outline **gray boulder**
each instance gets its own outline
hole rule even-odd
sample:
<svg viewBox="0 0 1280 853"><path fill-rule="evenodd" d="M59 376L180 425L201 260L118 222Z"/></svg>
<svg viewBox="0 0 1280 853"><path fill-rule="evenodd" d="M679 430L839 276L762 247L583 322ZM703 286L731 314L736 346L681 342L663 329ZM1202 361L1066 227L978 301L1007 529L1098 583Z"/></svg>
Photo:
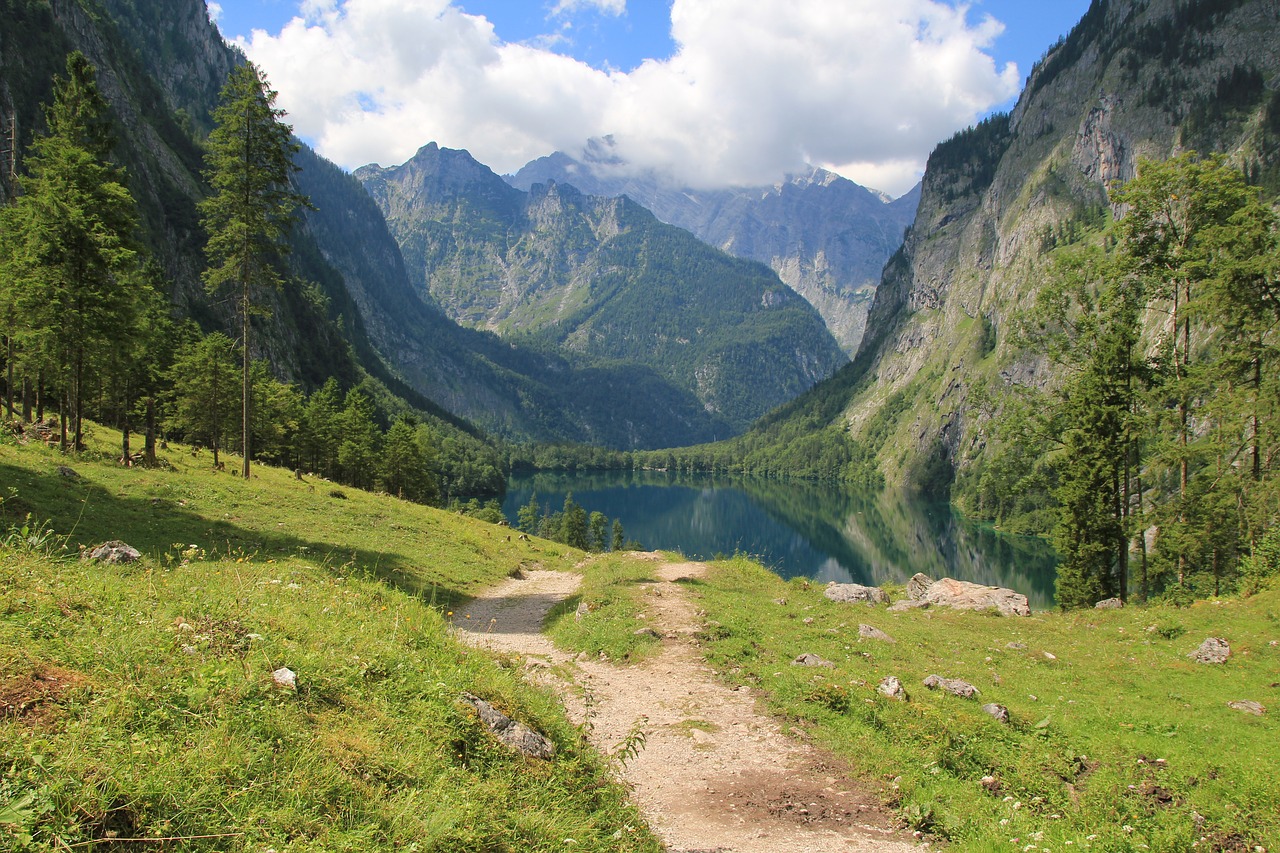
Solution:
<svg viewBox="0 0 1280 853"><path fill-rule="evenodd" d="M835 664L822 658L816 654L808 653L803 653L795 658L790 664L794 666L821 667L825 667L834 668Z"/></svg>
<svg viewBox="0 0 1280 853"><path fill-rule="evenodd" d="M889 612L902 612L919 609L926 609L930 606L927 602L910 599L902 599L892 604L888 609Z"/></svg>
<svg viewBox="0 0 1280 853"><path fill-rule="evenodd" d="M1266 713L1266 708L1262 704L1255 701L1247 700L1242 701L1232 701L1227 703L1230 708L1254 715L1261 716Z"/></svg>
<svg viewBox="0 0 1280 853"><path fill-rule="evenodd" d="M887 593L879 588L850 583L846 584L831 583L824 589L824 595L827 599L838 602L862 602L868 604L886 604L890 601Z"/></svg>
<svg viewBox="0 0 1280 853"><path fill-rule="evenodd" d="M1095 609L1122 609L1124 606L1124 602L1119 598L1110 598L1097 602L1095 605Z"/></svg>
<svg viewBox="0 0 1280 853"><path fill-rule="evenodd" d="M923 679L924 685L931 689L940 689L944 691L963 698L973 698L979 695L979 691L974 685L959 679L950 679L934 674Z"/></svg>
<svg viewBox="0 0 1280 853"><path fill-rule="evenodd" d="M934 581L926 575L922 573L916 573L908 582L906 590L909 599L917 601L923 599L925 594Z"/></svg>
<svg viewBox="0 0 1280 853"><path fill-rule="evenodd" d="M460 698L476 710L482 723L498 740L514 750L528 757L548 760L554 757L555 751L554 745L549 739L520 722L514 720L498 711L488 702L470 693L463 693Z"/></svg>
<svg viewBox="0 0 1280 853"><path fill-rule="evenodd" d="M114 564L122 564L135 562L141 558L140 552L120 540L111 540L87 551L84 555L84 559Z"/></svg>
<svg viewBox="0 0 1280 853"><path fill-rule="evenodd" d="M1205 640L1197 650L1187 655L1199 663L1212 664L1224 664L1230 655L1230 647L1224 639L1211 637Z"/></svg>
<svg viewBox="0 0 1280 853"><path fill-rule="evenodd" d="M876 640L892 644L896 642L891 636L879 629L869 625L863 624L859 624L859 635L860 639L869 639Z"/></svg>
<svg viewBox="0 0 1280 853"><path fill-rule="evenodd" d="M881 694L889 698L908 702L909 698L899 679L893 676L887 676L880 681L876 689Z"/></svg>
<svg viewBox="0 0 1280 853"><path fill-rule="evenodd" d="M993 587L947 578L943 578L931 584L925 592L921 600L937 606L945 606L959 609L980 610L993 609L1005 616L1030 616L1029 602L1026 596L1005 588Z"/></svg>
<svg viewBox="0 0 1280 853"><path fill-rule="evenodd" d="M1008 724L1010 720L1009 712L1006 706L995 703L987 703L982 706L981 710L997 721L1004 724Z"/></svg>

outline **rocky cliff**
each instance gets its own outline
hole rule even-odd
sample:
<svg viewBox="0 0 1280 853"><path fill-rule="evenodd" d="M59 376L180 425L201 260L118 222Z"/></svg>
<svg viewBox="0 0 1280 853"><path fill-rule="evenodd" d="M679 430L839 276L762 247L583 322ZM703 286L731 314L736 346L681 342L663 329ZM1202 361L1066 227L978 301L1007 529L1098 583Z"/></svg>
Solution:
<svg viewBox="0 0 1280 853"><path fill-rule="evenodd" d="M683 228L710 244L736 257L763 262L772 268L785 283L814 306L845 353L854 354L863 335L867 313L885 262L899 247L919 201L919 187L894 201L824 169L814 168L802 174L790 175L770 186L704 190L675 186L653 171L636 172L610 158L607 141L595 141L581 161L559 152L531 162L506 180L522 190L549 181L572 185L588 195L613 197L625 195L653 212L661 221Z"/></svg>
<svg viewBox="0 0 1280 853"><path fill-rule="evenodd" d="M929 160L917 216L903 247L887 267L870 313L858 360L862 376L841 418L858 438L874 422L884 448L880 461L890 481L911 481L926 467L962 468L982 450L974 392L991 383L1054 381L1043 360L1017 352L1008 339L1014 321L1033 303L1047 250L1080 228L1101 224L1111 212L1109 189L1134 175L1141 158L1163 159L1181 150L1218 151L1262 181L1275 174L1280 151L1280 54L1274 48L1280 33L1280 6L1259 0L1096 0L1076 28L1037 64L1012 114L996 116L938 146Z"/></svg>

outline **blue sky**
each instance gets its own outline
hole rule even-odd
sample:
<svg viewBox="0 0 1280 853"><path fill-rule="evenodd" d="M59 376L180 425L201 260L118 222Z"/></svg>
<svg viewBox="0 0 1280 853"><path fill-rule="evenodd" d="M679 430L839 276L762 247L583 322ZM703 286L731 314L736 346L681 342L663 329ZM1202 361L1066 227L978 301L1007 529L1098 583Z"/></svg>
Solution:
<svg viewBox="0 0 1280 853"><path fill-rule="evenodd" d="M709 185L767 183L810 162L895 194L910 188L935 142L997 109L1009 109L1033 63L1084 14L1089 0L975 0L961 7L937 0L674 0L512 0L224 0L211 10L228 40L236 41L266 70L299 134L336 162L350 168L369 162L399 163L428 141L468 150L501 173L558 148L572 153L593 136L613 135L622 157L646 168L670 171L677 180Z"/></svg>

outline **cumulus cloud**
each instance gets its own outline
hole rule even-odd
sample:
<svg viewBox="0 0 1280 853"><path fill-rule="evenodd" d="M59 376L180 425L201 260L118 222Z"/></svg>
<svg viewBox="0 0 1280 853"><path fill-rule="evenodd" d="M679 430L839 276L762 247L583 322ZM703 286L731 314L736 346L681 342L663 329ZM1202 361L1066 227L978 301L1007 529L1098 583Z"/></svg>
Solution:
<svg viewBox="0 0 1280 853"><path fill-rule="evenodd" d="M369 162L401 163L427 142L465 149L500 173L555 150L577 153L589 138L612 135L617 153L638 167L665 171L681 182L703 187L769 183L812 162L893 194L911 188L932 146L1016 92L1021 76L1012 63L998 70L987 51L1003 27L989 16L974 25L967 20L967 9L932 0L844 0L674 0L670 13L675 54L648 60L630 72L597 69L540 45L503 43L487 19L467 14L447 0L305 0L297 17L275 35L256 30L241 46L269 75L297 132L329 158L349 168ZM624 0L562 0L561 6L621 7Z"/></svg>
<svg viewBox="0 0 1280 853"><path fill-rule="evenodd" d="M604 13L617 16L626 13L626 0L559 0L550 12L554 16L572 14L585 9L594 9Z"/></svg>

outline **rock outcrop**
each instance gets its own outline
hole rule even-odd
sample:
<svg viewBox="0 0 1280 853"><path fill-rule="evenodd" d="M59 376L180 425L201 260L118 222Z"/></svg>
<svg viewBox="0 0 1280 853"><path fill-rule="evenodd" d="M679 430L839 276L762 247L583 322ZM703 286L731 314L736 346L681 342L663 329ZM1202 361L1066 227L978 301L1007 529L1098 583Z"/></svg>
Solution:
<svg viewBox="0 0 1280 853"><path fill-rule="evenodd" d="M1027 597L1010 589L987 586L948 578L944 578L932 583L919 599L931 605L972 610L994 610L1005 616L1030 616L1030 609Z"/></svg>
<svg viewBox="0 0 1280 853"><path fill-rule="evenodd" d="M878 604L886 604L890 601L888 594L880 588L851 583L844 584L830 583L824 590L824 597L835 602L854 603L861 602L869 605Z"/></svg>

